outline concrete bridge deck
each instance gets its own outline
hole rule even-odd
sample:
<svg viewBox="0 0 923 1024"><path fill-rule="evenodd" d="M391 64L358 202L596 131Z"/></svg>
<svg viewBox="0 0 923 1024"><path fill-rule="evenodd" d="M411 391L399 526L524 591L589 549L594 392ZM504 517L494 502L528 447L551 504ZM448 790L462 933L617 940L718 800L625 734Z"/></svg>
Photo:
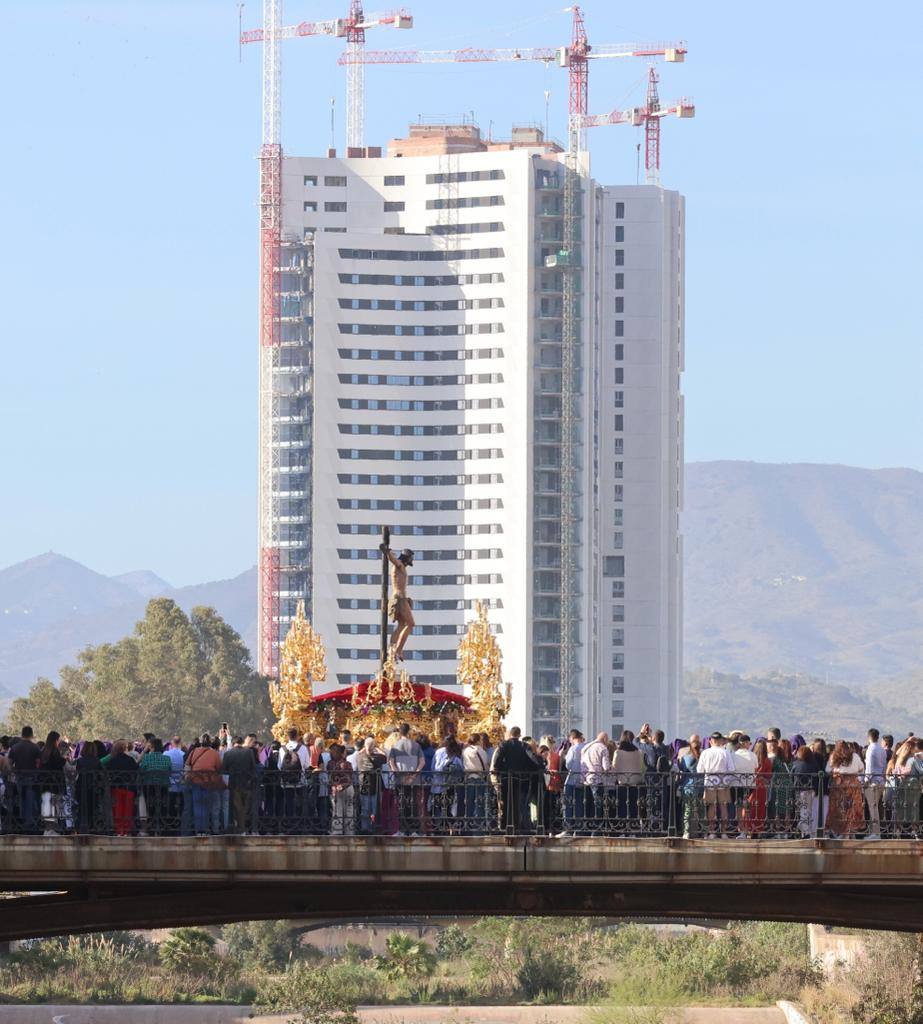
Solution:
<svg viewBox="0 0 923 1024"><path fill-rule="evenodd" d="M403 915L584 915L620 917L767 919L923 931L923 842L826 840L762 841L654 839L441 837L371 839L355 837L225 837L201 838L50 837L3 836L0 842L0 889L31 894L0 902L0 940L124 927L156 927L262 918Z"/></svg>

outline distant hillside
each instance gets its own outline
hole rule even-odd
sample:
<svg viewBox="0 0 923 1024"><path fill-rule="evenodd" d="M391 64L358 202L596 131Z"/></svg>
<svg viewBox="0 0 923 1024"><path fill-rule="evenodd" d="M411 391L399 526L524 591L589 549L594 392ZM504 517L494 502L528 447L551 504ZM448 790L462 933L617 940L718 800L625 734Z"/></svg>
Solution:
<svg viewBox="0 0 923 1024"><path fill-rule="evenodd" d="M170 596L187 611L196 604L213 605L244 638L251 650L255 649L256 618L255 601L256 584L255 570L250 570L233 579L190 587L173 588L146 570L109 579L62 555L47 553L0 571L0 698L23 695L39 674L55 679L59 668L72 660L85 645L117 640L131 631L151 596Z"/></svg>
<svg viewBox="0 0 923 1024"><path fill-rule="evenodd" d="M708 673L695 675L684 702L690 729L713 722L731 729L745 716L747 729L797 720L804 700L806 728L865 724L869 715L899 732L901 716L912 715L923 728L923 707L915 711L914 694L923 688L920 666L923 649L923 474L906 469L869 470L838 466L712 462L687 465L684 512L686 668L707 667ZM59 554L45 554L0 571L0 698L24 694L38 675L53 677L84 645L116 640L131 630L152 595L172 596L186 611L196 604L213 605L255 651L256 632L256 569L230 579L177 589L147 569L109 578ZM735 681L734 674L756 677Z"/></svg>
<svg viewBox="0 0 923 1024"><path fill-rule="evenodd" d="M701 665L736 673L807 673L839 683L867 685L886 678L911 675L918 667L923 649L923 474L907 469L868 470L834 465L773 465L738 462L690 463L686 468L684 527L685 575L685 657L687 668Z"/></svg>

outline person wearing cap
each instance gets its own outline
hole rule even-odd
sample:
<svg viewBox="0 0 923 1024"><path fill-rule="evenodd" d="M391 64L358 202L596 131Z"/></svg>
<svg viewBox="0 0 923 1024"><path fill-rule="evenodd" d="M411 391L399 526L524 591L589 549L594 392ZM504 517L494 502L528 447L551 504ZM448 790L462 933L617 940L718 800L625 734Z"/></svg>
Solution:
<svg viewBox="0 0 923 1024"><path fill-rule="evenodd" d="M704 776L704 788L703 793L709 830L708 838L715 838L721 834L723 820L725 831L729 826L728 816L730 797L730 786L735 770L734 758L726 748L726 738L718 731L710 736L711 745L701 753L696 766L696 773Z"/></svg>
<svg viewBox="0 0 923 1024"><path fill-rule="evenodd" d="M412 607L412 601L407 595L407 568L413 565L414 552L408 548L396 556L389 546L383 543L379 547L391 564L391 584L393 591L388 608L389 617L396 623L391 642L391 652L395 661L403 661L403 649L415 625Z"/></svg>

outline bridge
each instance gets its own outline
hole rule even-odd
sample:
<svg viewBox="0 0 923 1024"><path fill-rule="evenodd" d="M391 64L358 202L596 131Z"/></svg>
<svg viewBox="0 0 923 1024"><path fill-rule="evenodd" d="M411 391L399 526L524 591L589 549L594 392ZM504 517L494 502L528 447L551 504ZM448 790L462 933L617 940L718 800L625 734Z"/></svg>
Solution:
<svg viewBox="0 0 923 1024"><path fill-rule="evenodd" d="M387 838L280 836L190 837L4 836L0 842L0 886L7 894L0 917L0 941L101 930L221 923L250 919L452 915L524 915L624 917L762 919L923 932L923 841L793 840L772 841L510 837L455 837Z"/></svg>

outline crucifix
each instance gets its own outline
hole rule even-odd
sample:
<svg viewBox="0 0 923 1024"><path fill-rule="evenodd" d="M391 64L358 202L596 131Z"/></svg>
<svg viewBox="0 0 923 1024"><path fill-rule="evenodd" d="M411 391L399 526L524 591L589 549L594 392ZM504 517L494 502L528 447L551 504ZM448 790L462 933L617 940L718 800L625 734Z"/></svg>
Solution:
<svg viewBox="0 0 923 1024"><path fill-rule="evenodd" d="M390 529L385 527L382 534L382 541L379 546L382 553L381 644L380 654L382 670L388 657L387 622L389 616L395 623L391 644L391 655L395 661L403 661L403 649L415 625L411 600L407 594L408 568L412 566L414 554L409 548L395 555L390 546ZM389 599L389 582L393 585L394 593Z"/></svg>

